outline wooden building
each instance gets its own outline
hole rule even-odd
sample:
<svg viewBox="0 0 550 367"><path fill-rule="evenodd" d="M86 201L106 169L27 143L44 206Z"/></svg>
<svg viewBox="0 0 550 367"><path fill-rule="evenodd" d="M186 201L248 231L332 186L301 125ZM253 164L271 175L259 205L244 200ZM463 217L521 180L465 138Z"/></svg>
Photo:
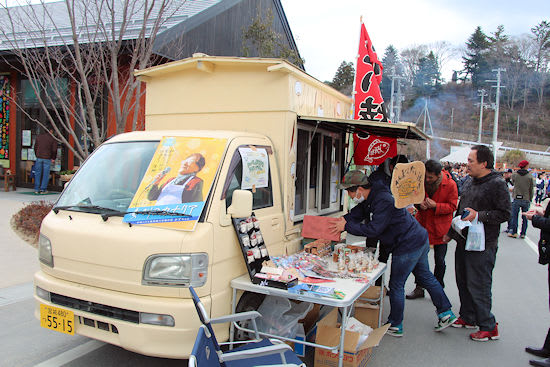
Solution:
<svg viewBox="0 0 550 367"><path fill-rule="evenodd" d="M17 186L32 187L32 180L29 176L34 157L33 150L35 137L43 130L34 120L46 121L46 113L55 113L55 104L48 106L48 111L41 107L27 77L19 71L20 67L8 37L14 37L23 42L28 42L27 48L36 47L36 38L42 37L41 42L46 42L52 48L68 41L62 37L71 37L71 30L66 13L67 9L64 1L32 6L35 13L46 12L52 17L51 30L46 27L38 32L23 31L8 33L5 22L6 16L1 14L5 9L0 9L0 26L5 30L0 35L0 96L0 165L16 174ZM297 48L280 0L187 0L181 8L163 24L153 44L153 51L157 60L157 64L189 57L196 53L203 53L214 56L245 56L243 50L243 30L247 29L260 13L264 18L269 14L273 15L272 30L280 35L279 39L282 45L299 55ZM108 98L104 98L95 105L102 112L100 116L106 137L116 134L112 101ZM60 144L58 150L58 160L52 167L54 178L58 176L57 172L78 166L80 162L66 145ZM140 97L140 108L132 112L137 114L137 124L127 123L125 130L142 129L144 125L144 97ZM143 26L137 13L135 19L131 19L133 28L126 32L126 42L131 43L136 33ZM67 84L66 89L70 99L76 97L75 87L65 79L59 81ZM63 183L56 179L50 181L49 190L60 190ZM258 51L249 45L248 56L259 56ZM72 126L78 138L83 139L78 127ZM90 43L87 39L79 40L79 44ZM68 137L69 144L74 144L74 138ZM124 55L120 54L119 64L124 59ZM297 66L303 69L303 63L297 62ZM39 93L49 93L46 88ZM133 0L138 3L144 0ZM133 113L128 119L133 119Z"/></svg>

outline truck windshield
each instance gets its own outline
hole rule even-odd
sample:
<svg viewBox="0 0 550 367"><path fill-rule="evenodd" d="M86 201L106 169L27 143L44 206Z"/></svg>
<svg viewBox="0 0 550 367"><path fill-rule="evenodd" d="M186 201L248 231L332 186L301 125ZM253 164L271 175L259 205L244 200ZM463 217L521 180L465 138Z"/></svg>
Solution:
<svg viewBox="0 0 550 367"><path fill-rule="evenodd" d="M107 211L126 211L146 171L158 145L159 141L142 141L138 142L126 142L106 144L98 148L78 171L60 197L56 205L70 210L100 213Z"/></svg>

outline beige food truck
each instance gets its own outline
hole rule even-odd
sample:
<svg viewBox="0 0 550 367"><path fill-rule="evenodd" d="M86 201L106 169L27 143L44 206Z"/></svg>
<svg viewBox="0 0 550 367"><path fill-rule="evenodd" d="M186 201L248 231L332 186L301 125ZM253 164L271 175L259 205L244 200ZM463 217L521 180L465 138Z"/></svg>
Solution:
<svg viewBox="0 0 550 367"><path fill-rule="evenodd" d="M70 334L79 334L146 355L173 358L186 358L192 349L199 323L188 289L192 284L212 317L230 313L231 295L230 281L247 271L231 219L232 197L244 189L253 192L252 210L261 224L263 238L271 255L290 254L301 250L301 225L304 215L341 215L344 209L343 194L335 187L345 168L348 151L346 144L350 132L359 131L410 139L426 139L411 123L391 124L350 120L352 100L285 61L278 59L215 57L199 54L190 58L135 72L146 85L146 131L121 134L110 139L95 150L64 189L54 208L43 221L39 239L40 270L34 276L36 306L35 314L43 327ZM159 151L159 142L171 137L194 144L215 143L203 151L208 169L196 174L203 179L202 205L193 225L185 227L186 222L134 224L125 220L125 213L137 197L146 197L159 176L147 176ZM266 151L268 168L263 185L244 187L242 149ZM239 308L258 307L254 298L242 296ZM217 337L228 338L228 324L216 328ZM216 159L207 153L216 150Z"/></svg>

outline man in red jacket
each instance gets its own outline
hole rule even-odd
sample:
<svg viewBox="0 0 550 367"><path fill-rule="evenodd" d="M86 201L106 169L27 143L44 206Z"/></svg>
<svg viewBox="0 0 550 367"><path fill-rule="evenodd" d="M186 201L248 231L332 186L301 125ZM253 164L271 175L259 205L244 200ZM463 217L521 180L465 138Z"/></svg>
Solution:
<svg viewBox="0 0 550 367"><path fill-rule="evenodd" d="M425 164L426 171L425 178L425 189L426 195L425 199L421 204L417 205L418 212L416 218L421 225L428 231L430 245L433 246L435 267L433 273L443 288L444 286L444 276L446 267L445 262L445 258L447 251L447 243L443 240L443 236L450 230L453 214L457 207L458 195L457 186L447 171L442 171L442 165L438 162L434 160L428 160ZM414 299L424 297L424 290L421 284L417 283L416 287L410 294L406 295L406 299Z"/></svg>

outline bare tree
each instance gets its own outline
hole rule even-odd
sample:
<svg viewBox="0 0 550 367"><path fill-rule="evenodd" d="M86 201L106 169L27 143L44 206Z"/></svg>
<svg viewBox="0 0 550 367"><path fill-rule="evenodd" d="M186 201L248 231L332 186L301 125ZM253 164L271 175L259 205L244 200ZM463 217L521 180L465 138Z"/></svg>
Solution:
<svg viewBox="0 0 550 367"><path fill-rule="evenodd" d="M543 21L531 29L533 42L534 42L536 51L535 68L535 73L537 81L537 86L536 90L538 95L538 100L539 108L542 106L544 93L544 87L546 83L548 67L550 60L550 22L546 21Z"/></svg>
<svg viewBox="0 0 550 367"><path fill-rule="evenodd" d="M425 45L416 46L418 45L414 45L404 49L401 53L401 61L404 67L404 73L407 80L410 85L413 83L415 75L417 71L420 59L427 56L428 52L428 47Z"/></svg>
<svg viewBox="0 0 550 367"><path fill-rule="evenodd" d="M436 58L438 65L438 72L441 74L444 67L449 61L457 57L459 52L458 52L457 48L453 46L450 42L444 41L439 41L434 43L433 43L428 46L433 53Z"/></svg>
<svg viewBox="0 0 550 367"><path fill-rule="evenodd" d="M152 50L154 39L168 19L176 14L185 5L182 0L65 0L62 7L60 3L47 3L41 0L41 4L0 8L0 35L3 42L7 43L12 57L4 56L5 61L25 76L34 92L47 121L32 120L42 126L51 125L55 132L55 137L72 151L79 160L85 159L91 151L106 139L108 111L104 109L105 101L110 101L117 133L123 132L127 123L131 122L131 129L135 130L144 88L133 74L133 70L149 67L159 60ZM74 144L69 144L69 137L73 138Z"/></svg>

